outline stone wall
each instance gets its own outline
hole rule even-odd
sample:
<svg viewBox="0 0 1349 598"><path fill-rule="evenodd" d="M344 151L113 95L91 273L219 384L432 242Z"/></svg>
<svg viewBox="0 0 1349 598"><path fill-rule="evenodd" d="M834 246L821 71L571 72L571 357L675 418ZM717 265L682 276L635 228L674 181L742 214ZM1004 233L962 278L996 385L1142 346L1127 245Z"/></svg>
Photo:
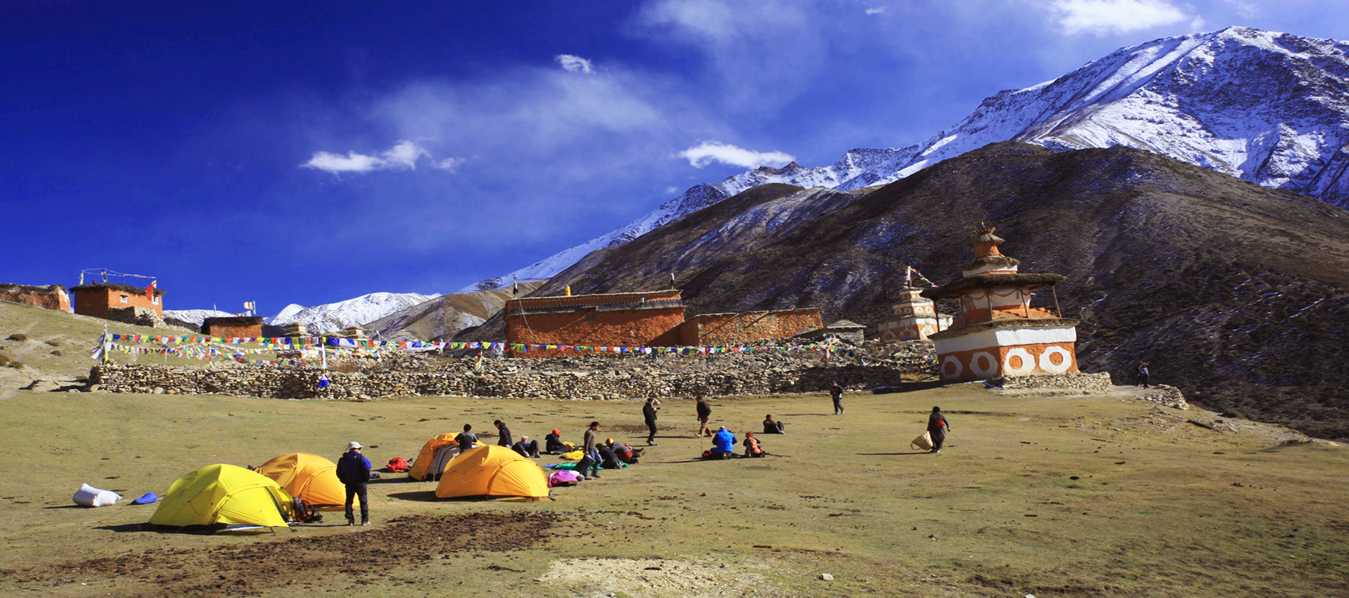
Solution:
<svg viewBox="0 0 1349 598"><path fill-rule="evenodd" d="M0 284L0 300L67 312L71 311L69 296L65 288L61 285L37 286L10 284Z"/></svg>
<svg viewBox="0 0 1349 598"><path fill-rule="evenodd" d="M1074 372L1054 375L1046 374L992 378L986 382L990 385L1007 390L1018 389L1070 389L1093 393L1108 393L1114 388L1109 373L1080 373Z"/></svg>
<svg viewBox="0 0 1349 598"><path fill-rule="evenodd" d="M766 339L782 339L794 337L804 332L820 329L823 325L819 308L807 308L794 310L707 314L695 316L686 320L680 327L681 344L685 346L734 346L756 342Z"/></svg>
<svg viewBox="0 0 1349 598"><path fill-rule="evenodd" d="M148 365L101 365L91 371L90 382L103 391L162 394L215 394L293 399L321 398L340 399L366 399L393 396L460 396L537 398L571 400L627 400L648 398L775 394L823 391L833 379L852 391L900 384L902 374L936 375L930 356L931 344L909 343L898 352L887 346L888 365L861 365L857 359L832 358L830 362L821 362L822 353L811 351L704 355L585 356L539 360L484 360L480 370L474 369L475 359L439 359L410 354L353 372L329 371L330 389L318 391L319 370L221 363L201 368Z"/></svg>

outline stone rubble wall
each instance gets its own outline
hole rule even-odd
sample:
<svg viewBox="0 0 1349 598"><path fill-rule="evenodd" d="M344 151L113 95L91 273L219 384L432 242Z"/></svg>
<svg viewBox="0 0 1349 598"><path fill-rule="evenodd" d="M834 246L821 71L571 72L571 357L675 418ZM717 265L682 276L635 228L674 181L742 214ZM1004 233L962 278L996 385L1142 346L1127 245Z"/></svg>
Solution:
<svg viewBox="0 0 1349 598"><path fill-rule="evenodd" d="M625 357L595 356L530 360L484 360L479 371L473 359L436 359L423 356L407 356L348 372L335 365L328 375L331 385L326 391L318 390L319 370L212 362L208 367L183 367L156 365L99 365L92 370L89 383L107 392L166 394L212 394L292 399L316 398L358 400L395 396L455 396L536 398L570 400L628 400L649 398L780 394L824 391L834 379L851 391L899 385L902 373L936 376L935 365L927 358L931 344L911 343L894 354L895 362L885 365L865 365L835 357L822 362L823 353L808 351L788 353L723 354L699 356L662 355Z"/></svg>
<svg viewBox="0 0 1349 598"><path fill-rule="evenodd" d="M1180 390L1170 385L1159 384L1153 386L1138 396L1138 399L1155 403L1168 407L1184 410L1189 410L1190 406Z"/></svg>
<svg viewBox="0 0 1349 598"><path fill-rule="evenodd" d="M1064 374L1043 374L1024 376L1014 376L995 378L988 381L989 385L1001 388L1005 390L1020 389L1063 389L1080 390L1085 392L1102 394L1110 392L1114 388L1109 373L1066 373Z"/></svg>

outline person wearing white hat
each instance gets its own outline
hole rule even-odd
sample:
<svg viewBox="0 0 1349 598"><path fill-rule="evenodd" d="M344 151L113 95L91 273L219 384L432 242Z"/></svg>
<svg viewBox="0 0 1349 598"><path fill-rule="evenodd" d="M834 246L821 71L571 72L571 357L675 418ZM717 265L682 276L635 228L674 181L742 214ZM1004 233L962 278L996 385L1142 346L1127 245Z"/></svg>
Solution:
<svg viewBox="0 0 1349 598"><path fill-rule="evenodd" d="M349 526L356 526L353 509L353 498L360 497L361 525L370 526L367 490L372 464L361 454L362 446L359 442L353 441L348 444L348 451L342 455L337 464L336 474L345 487L346 492L345 511L346 519Z"/></svg>

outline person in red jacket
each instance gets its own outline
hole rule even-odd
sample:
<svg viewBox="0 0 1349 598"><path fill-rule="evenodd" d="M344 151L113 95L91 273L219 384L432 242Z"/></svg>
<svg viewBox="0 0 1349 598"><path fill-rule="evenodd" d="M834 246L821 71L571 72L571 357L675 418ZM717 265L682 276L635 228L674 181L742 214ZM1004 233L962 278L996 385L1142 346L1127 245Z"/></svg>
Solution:
<svg viewBox="0 0 1349 598"><path fill-rule="evenodd" d="M932 439L933 447L930 452L933 453L940 453L947 433L950 429L949 423L941 411L939 407L934 406L929 418L927 429Z"/></svg>

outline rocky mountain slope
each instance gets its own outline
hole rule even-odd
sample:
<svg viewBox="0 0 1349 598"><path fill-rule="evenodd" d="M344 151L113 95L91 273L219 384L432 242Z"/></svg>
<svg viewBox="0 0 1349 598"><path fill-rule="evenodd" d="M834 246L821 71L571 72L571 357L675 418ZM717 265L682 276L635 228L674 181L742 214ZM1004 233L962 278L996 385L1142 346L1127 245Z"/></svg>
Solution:
<svg viewBox="0 0 1349 598"><path fill-rule="evenodd" d="M306 307L295 304L288 305L266 322L270 325L279 326L295 322L303 323L309 332L319 334L335 332L352 325L365 325L403 309L423 303L439 296L414 293L397 293L377 292L339 302L311 307Z"/></svg>
<svg viewBox="0 0 1349 598"><path fill-rule="evenodd" d="M959 277L958 266L971 259L968 231L981 220L997 224L1004 252L1021 260L1022 272L1055 272L1068 276L1056 294L1065 315L1080 318L1078 357L1087 371L1110 371L1124 383L1139 360L1151 360L1155 380L1176 385L1199 403L1297 427L1322 437L1349 437L1349 374L1331 365L1349 359L1344 339L1349 327L1349 211L1310 198L1271 189L1151 153L1124 147L1056 152L1027 144L1000 143L954 158L869 193L842 193L777 185L757 188L695 213L622 246L598 252L557 276L534 294L557 294L567 284L577 293L611 292L664 287L674 270L691 313L819 306L828 321L845 317L872 326L885 316L909 264L940 284ZM476 332L501 338L493 321ZM1036 306L1052 306L1053 297L1041 293Z"/></svg>
<svg viewBox="0 0 1349 598"><path fill-rule="evenodd" d="M503 308L507 300L513 297L511 289L480 291L472 293L444 295L403 309L377 320L364 324L369 335L388 340L444 340L452 337L464 329L480 325ZM538 282L519 284L520 297L526 295L542 284Z"/></svg>
<svg viewBox="0 0 1349 598"><path fill-rule="evenodd" d="M465 291L509 285L512 280L546 280L593 251L622 244L680 217L756 186L771 183L850 190L892 182L938 162L995 142L1014 140L1060 150L1122 146L1144 149L1266 186L1306 194L1340 206L1349 204L1349 63L1349 43L1234 27L1215 32L1161 39L1120 50L1054 80L1023 89L1000 92L988 98L967 118L918 145L894 149L853 149L829 167L805 168L793 163L781 169L758 168L713 184L695 186L646 216L622 228L501 277L481 281Z"/></svg>

